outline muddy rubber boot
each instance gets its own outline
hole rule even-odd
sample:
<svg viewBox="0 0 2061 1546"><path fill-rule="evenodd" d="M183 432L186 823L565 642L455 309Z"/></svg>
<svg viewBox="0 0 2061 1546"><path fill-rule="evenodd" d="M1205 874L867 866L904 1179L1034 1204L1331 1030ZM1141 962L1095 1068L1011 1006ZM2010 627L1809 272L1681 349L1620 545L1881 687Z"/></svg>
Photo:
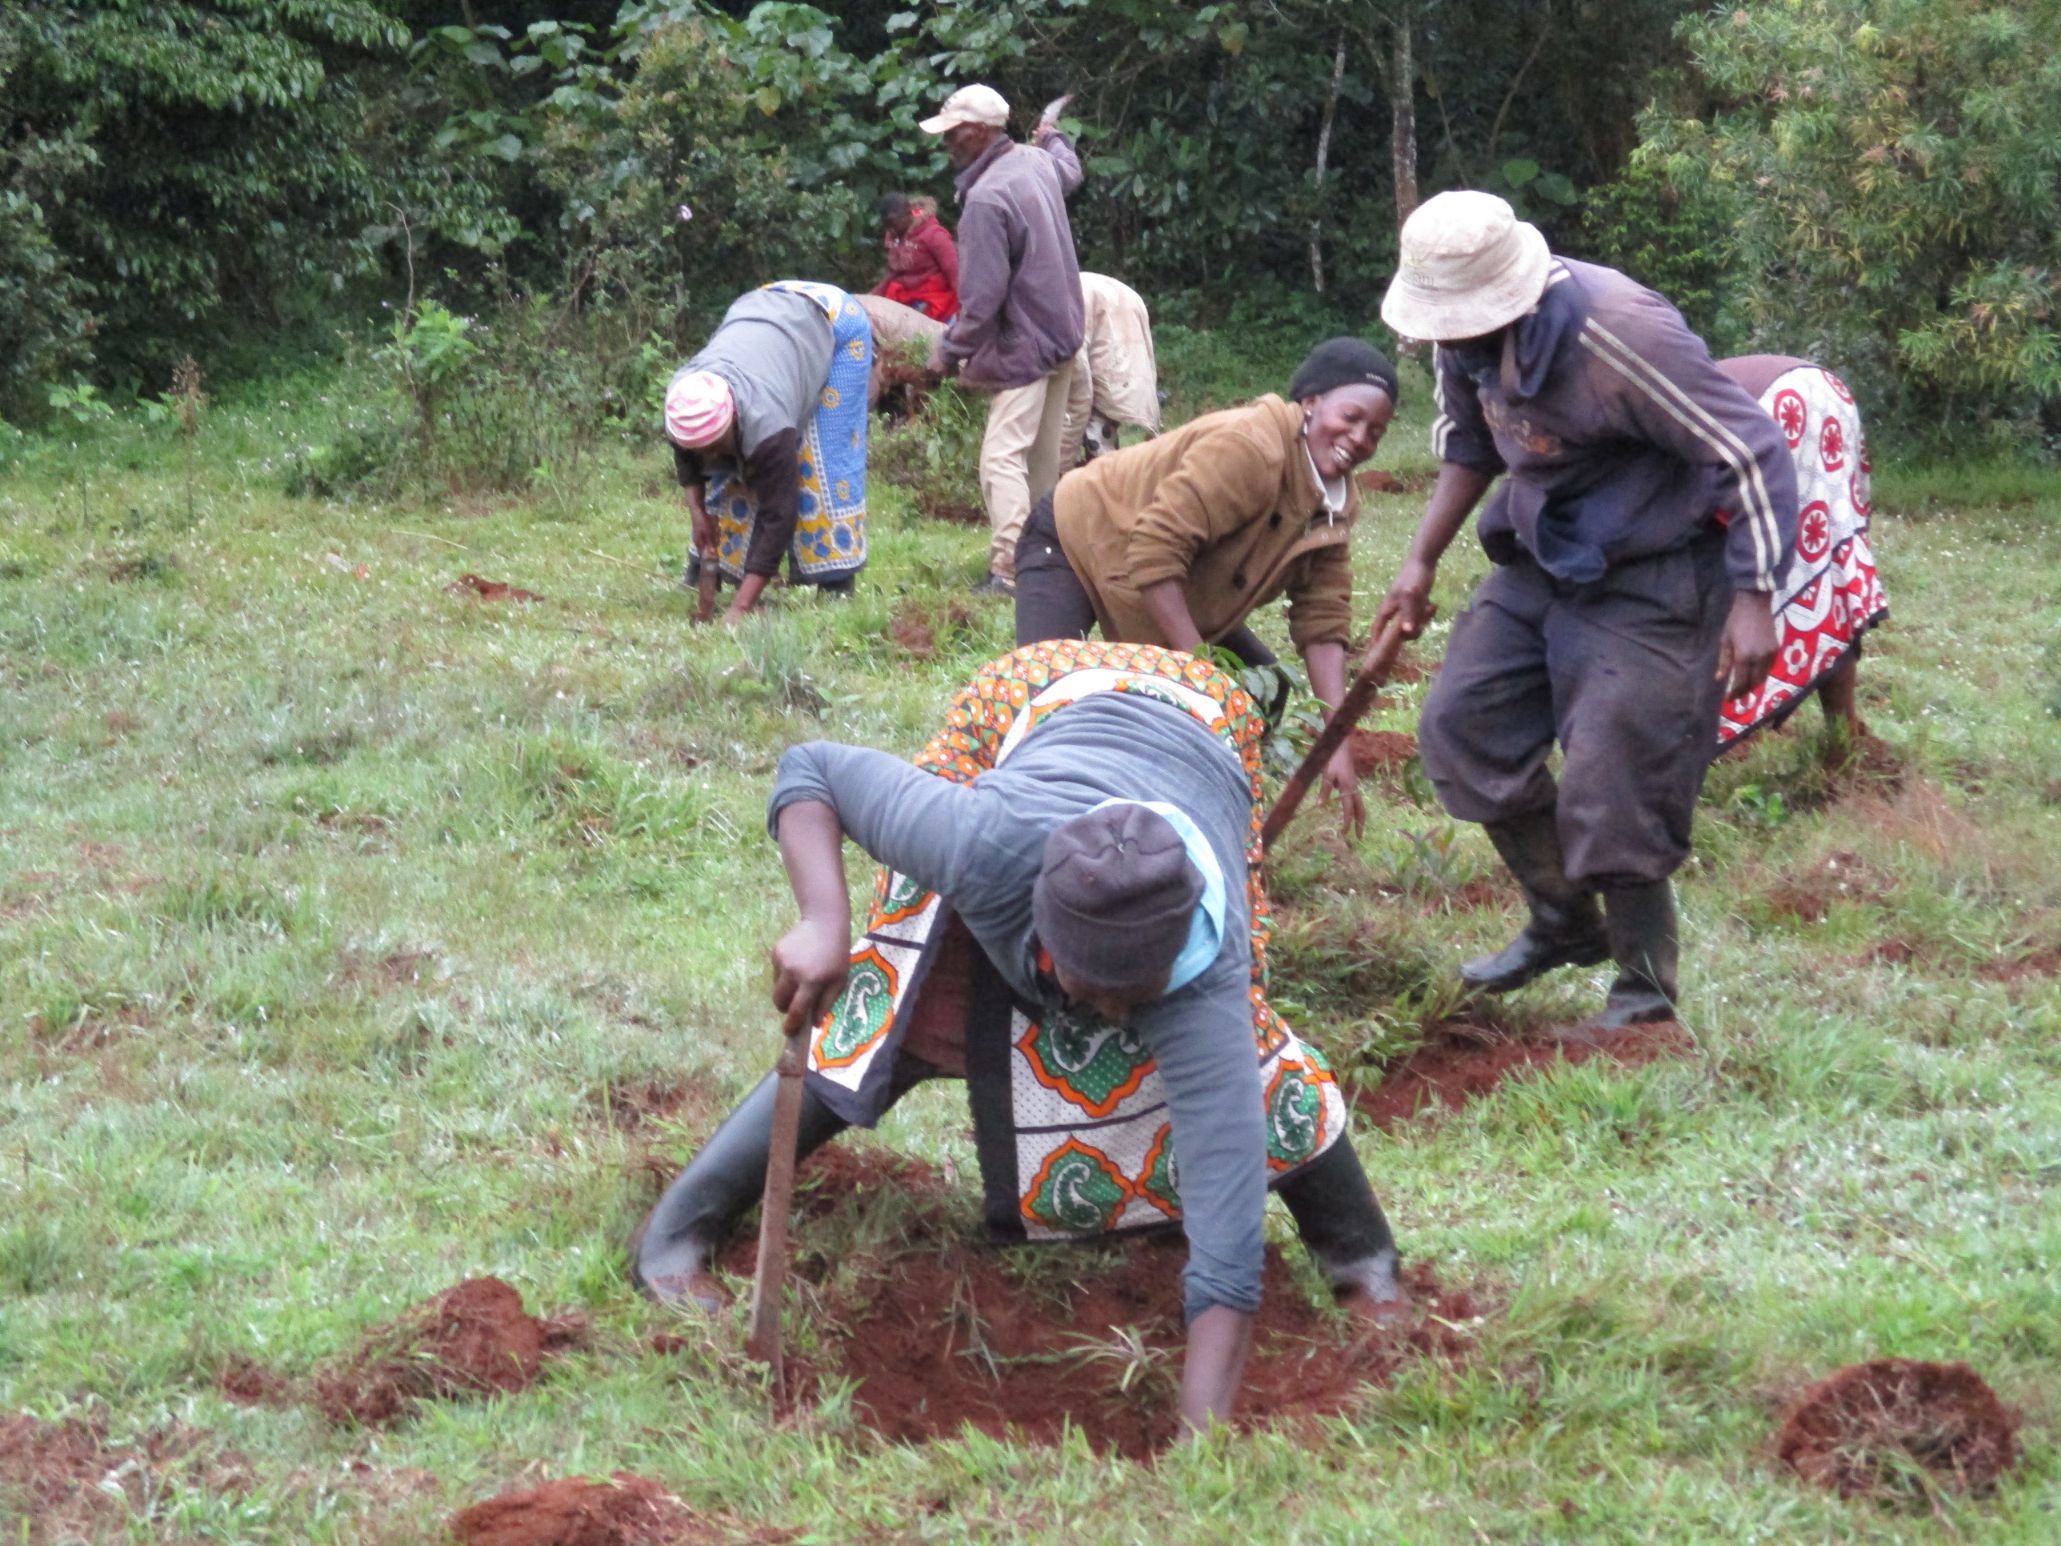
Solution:
<svg viewBox="0 0 2061 1546"><path fill-rule="evenodd" d="M631 1240L632 1279L641 1290L662 1303L689 1301L708 1311L720 1310L730 1299L710 1270L715 1256L739 1221L763 1197L778 1076L769 1074L749 1093L666 1190ZM804 1158L849 1126L805 1087L798 1133L797 1159Z"/></svg>
<svg viewBox="0 0 2061 1546"><path fill-rule="evenodd" d="M1600 1029L1611 1030L1675 1019L1679 946L1677 919L1670 880L1605 887L1605 915L1612 954L1620 969L1596 1024Z"/></svg>
<svg viewBox="0 0 2061 1546"><path fill-rule="evenodd" d="M1498 953L1465 961L1460 970L1463 983L1477 991L1499 995L1523 986L1550 971L1565 965L1591 966L1610 958L1610 944L1591 892L1567 879L1554 813L1547 809L1507 821L1486 824L1484 830L1521 888L1530 910L1530 919L1515 940Z"/></svg>
<svg viewBox="0 0 2061 1546"><path fill-rule="evenodd" d="M1335 1300L1357 1316L1382 1324L1407 1316L1412 1301L1400 1280L1400 1259L1393 1235L1358 1157L1348 1140L1341 1137L1323 1155L1283 1182L1276 1189L1294 1219L1304 1243L1330 1282Z"/></svg>

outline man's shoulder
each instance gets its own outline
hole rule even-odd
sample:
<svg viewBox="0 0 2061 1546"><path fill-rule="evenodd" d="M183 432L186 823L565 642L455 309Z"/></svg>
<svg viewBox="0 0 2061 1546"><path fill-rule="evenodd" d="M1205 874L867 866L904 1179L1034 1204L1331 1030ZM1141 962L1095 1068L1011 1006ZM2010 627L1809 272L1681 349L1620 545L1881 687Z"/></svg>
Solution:
<svg viewBox="0 0 2061 1546"><path fill-rule="evenodd" d="M1613 338L1633 348L1689 340L1701 341L1676 307L1665 296L1618 270L1601 265L1560 259L1579 287L1584 304L1583 339L1591 344Z"/></svg>

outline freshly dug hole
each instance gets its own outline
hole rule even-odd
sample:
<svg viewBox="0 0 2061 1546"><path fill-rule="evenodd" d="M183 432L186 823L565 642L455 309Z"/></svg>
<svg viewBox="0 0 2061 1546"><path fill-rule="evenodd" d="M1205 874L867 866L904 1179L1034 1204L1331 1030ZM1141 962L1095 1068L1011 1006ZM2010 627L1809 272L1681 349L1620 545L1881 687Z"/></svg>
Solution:
<svg viewBox="0 0 2061 1546"><path fill-rule="evenodd" d="M1897 1358L1878 1360L1845 1368L1808 1388L1791 1407L1776 1442L1777 1457L1806 1480L1849 1497L1871 1495L1905 1500L1924 1490L1917 1473L1954 1492L1988 1492L2018 1461L2017 1420L1985 1381L1965 1363L1936 1363Z"/></svg>
<svg viewBox="0 0 2061 1546"><path fill-rule="evenodd" d="M857 1413L881 1436L910 1443L953 1437L967 1424L996 1437L1013 1433L1029 1443L1055 1443L1070 1424L1098 1451L1142 1458L1175 1438L1174 1396L1183 1342L1181 1278L1186 1243L1174 1232L1096 1249L1062 1246L1008 1253L964 1236L942 1216L943 1181L928 1166L848 1150L799 1201L805 1219L868 1202L884 1185L917 1200L916 1212L891 1255L870 1257L849 1282L821 1287L819 1348L789 1357L790 1390L806 1401L819 1381L842 1375L854 1380ZM1469 1351L1482 1309L1473 1294L1442 1289L1428 1268L1415 1266L1403 1275L1416 1307L1399 1325L1375 1328L1314 1303L1278 1251L1268 1248L1263 1302L1238 1407L1240 1425L1250 1427L1347 1413L1368 1385L1386 1383L1410 1359L1427 1354L1456 1359ZM1062 1272L1024 1282L1010 1269L1063 1263ZM731 1270L749 1272L749 1246L741 1241L725 1259ZM811 1164L840 1153L834 1145Z"/></svg>
<svg viewBox="0 0 2061 1546"><path fill-rule="evenodd" d="M1498 1031L1462 1026L1444 1026L1427 1042L1385 1070L1376 1085L1357 1091L1353 1101L1362 1116L1384 1131L1435 1108L1457 1109L1494 1092L1505 1082L1562 1062L1576 1063L1600 1056L1630 1067L1681 1053L1689 1048L1688 1034L1675 1022L1662 1022L1607 1032L1593 1032L1563 1040L1526 1040Z"/></svg>

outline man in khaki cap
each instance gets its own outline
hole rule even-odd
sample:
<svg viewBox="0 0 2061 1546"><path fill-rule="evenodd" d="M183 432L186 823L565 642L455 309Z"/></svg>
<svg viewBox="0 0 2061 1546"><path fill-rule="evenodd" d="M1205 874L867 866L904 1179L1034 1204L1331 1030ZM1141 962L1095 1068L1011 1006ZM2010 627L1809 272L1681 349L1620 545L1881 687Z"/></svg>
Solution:
<svg viewBox="0 0 2061 1546"><path fill-rule="evenodd" d="M1482 992L1508 992L1561 965L1618 964L1599 1026L1613 1028L1675 1015L1678 943L1670 876L1688 854L1692 813L1708 764L1718 706L1764 679L1776 649L1771 600L1794 544L1798 507L1794 469L1780 430L1755 400L1716 368L1707 348L1665 299L1612 269L1553 256L1541 234L1492 194L1458 191L1427 200L1402 228L1399 269L1383 301L1382 319L1401 336L1434 342L1439 413L1432 434L1442 469L1413 546L1379 612L1377 628L1397 614L1412 637L1428 619L1435 566L1465 519L1500 475L1478 527L1494 569L1454 625L1443 665L1424 707L1419 742L1425 768L1450 814L1482 824L1530 903L1530 922L1510 947L1462 966L1463 979ZM1545 766L1556 737L1564 755L1558 782Z"/></svg>
<svg viewBox="0 0 2061 1546"><path fill-rule="evenodd" d="M1073 361L1086 337L1080 275L1064 199L1083 178L1079 161L1068 139L1048 120L1036 128L1035 147L1014 142L1007 134L1008 103L985 84L955 90L938 114L921 122L922 131L940 136L957 175L960 311L932 352L933 370L957 370L965 384L994 392L979 464L982 493L993 532L988 575L975 588L983 593L1012 594L1016 543L1033 503L1057 484Z"/></svg>

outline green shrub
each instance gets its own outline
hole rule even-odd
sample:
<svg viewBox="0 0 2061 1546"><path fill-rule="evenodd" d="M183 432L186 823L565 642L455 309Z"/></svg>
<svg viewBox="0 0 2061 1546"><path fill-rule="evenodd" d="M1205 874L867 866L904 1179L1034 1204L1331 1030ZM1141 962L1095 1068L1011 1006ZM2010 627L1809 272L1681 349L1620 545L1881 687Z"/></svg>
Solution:
<svg viewBox="0 0 2061 1546"><path fill-rule="evenodd" d="M1700 13L1684 21L1680 34L1715 110L1654 112L1646 119L1644 165L1686 196L1735 211L1740 305L1754 346L1813 356L1841 370L1871 404L1908 428L1986 420L2012 439L2031 427L2061 428L2061 126L2061 0L1941 5L1932 0L1783 0Z"/></svg>

